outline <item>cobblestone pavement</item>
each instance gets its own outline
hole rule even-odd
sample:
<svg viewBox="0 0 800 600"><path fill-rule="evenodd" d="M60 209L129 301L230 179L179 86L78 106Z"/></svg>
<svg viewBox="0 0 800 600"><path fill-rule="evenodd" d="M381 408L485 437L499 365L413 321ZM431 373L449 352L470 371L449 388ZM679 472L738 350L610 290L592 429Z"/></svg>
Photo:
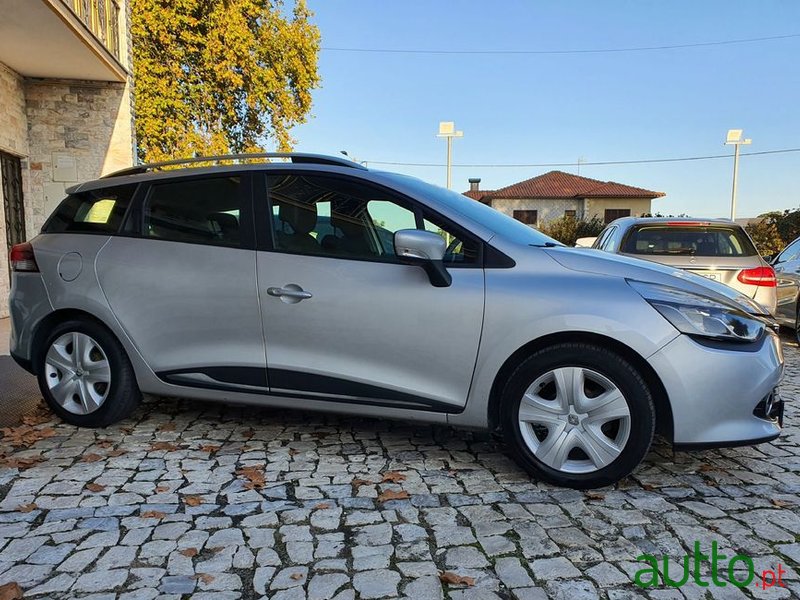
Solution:
<svg viewBox="0 0 800 600"><path fill-rule="evenodd" d="M5 433L0 448L0 584L17 582L28 598L176 598L310 600L399 597L418 599L565 598L800 598L797 563L800 559L800 440L797 404L788 404L786 432L778 441L757 447L675 454L661 441L631 478L612 488L589 492L560 489L529 480L487 436L444 428L267 410L244 409L166 400L148 402L133 419L105 430L76 429L44 416ZM695 583L644 590L631 583L641 553L671 557L671 577L678 579L683 558L697 540L706 555L714 541L728 558L738 553L753 557L756 572L782 565L785 587L703 587ZM793 401L800 385L800 351L786 338L788 370L782 393ZM740 561L734 574L741 580L748 573ZM704 583L709 581L707 564L703 563Z"/></svg>

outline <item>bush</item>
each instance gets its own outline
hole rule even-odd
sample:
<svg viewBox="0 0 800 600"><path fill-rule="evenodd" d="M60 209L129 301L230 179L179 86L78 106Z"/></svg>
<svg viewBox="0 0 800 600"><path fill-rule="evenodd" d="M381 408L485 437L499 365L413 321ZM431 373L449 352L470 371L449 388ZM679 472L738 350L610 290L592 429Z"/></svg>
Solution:
<svg viewBox="0 0 800 600"><path fill-rule="evenodd" d="M745 229L753 240L759 253L763 256L773 255L781 251L785 244L774 221L764 218L746 225Z"/></svg>
<svg viewBox="0 0 800 600"><path fill-rule="evenodd" d="M590 220L578 220L576 217L564 216L548 223L539 228L541 232L568 246L574 246L577 239L584 237L596 237L605 227L603 220L598 217L594 217Z"/></svg>

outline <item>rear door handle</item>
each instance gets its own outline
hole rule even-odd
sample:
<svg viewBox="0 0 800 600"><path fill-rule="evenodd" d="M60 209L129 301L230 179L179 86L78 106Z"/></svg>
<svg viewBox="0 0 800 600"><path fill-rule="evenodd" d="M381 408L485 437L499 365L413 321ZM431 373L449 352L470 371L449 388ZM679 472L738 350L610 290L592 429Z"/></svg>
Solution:
<svg viewBox="0 0 800 600"><path fill-rule="evenodd" d="M282 301L290 303L295 303L305 299L309 299L313 297L312 293L305 291L299 286L295 284L288 284L283 287L269 287L267 290L267 295L280 298Z"/></svg>

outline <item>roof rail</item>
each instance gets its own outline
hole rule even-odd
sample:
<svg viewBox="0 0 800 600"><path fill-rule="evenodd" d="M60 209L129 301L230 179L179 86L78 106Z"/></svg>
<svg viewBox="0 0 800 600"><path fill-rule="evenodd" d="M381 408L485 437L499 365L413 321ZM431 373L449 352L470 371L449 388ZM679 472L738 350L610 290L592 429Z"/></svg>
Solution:
<svg viewBox="0 0 800 600"><path fill-rule="evenodd" d="M237 161L259 159L280 159L287 160L293 163L343 166L358 169L367 170L364 166L348 159L331 156L303 153L281 152L269 152L267 153L235 154L211 156L202 156L164 161L137 165L107 174L101 178L103 179L145 173L149 171L159 170L164 167L172 166L189 165L198 163L228 161Z"/></svg>

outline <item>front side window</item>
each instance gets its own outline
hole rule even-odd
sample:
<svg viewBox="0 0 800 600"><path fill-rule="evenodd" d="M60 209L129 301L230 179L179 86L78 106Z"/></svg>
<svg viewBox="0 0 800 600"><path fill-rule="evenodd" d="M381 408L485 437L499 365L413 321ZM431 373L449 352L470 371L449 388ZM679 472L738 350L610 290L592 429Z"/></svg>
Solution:
<svg viewBox="0 0 800 600"><path fill-rule="evenodd" d="M173 241L239 247L242 241L240 176L181 180L153 185L144 204L143 233L145 237Z"/></svg>
<svg viewBox="0 0 800 600"><path fill-rule="evenodd" d="M781 252L775 260L775 264L791 261L796 259L800 253L800 239L796 240L785 249Z"/></svg>
<svg viewBox="0 0 800 600"><path fill-rule="evenodd" d="M119 230L137 185L118 186L120 187L81 192L68 196L59 206L43 227L42 233L115 233Z"/></svg>
<svg viewBox="0 0 800 600"><path fill-rule="evenodd" d="M446 264L477 264L480 255L479 243L464 235L456 234L447 226L441 225L435 216L424 214L420 209L377 188L347 179L305 174L291 174L267 177L272 214L272 224L275 249L286 252L342 258L397 262L394 249L394 234L401 229L425 229L441 235L447 244Z"/></svg>

